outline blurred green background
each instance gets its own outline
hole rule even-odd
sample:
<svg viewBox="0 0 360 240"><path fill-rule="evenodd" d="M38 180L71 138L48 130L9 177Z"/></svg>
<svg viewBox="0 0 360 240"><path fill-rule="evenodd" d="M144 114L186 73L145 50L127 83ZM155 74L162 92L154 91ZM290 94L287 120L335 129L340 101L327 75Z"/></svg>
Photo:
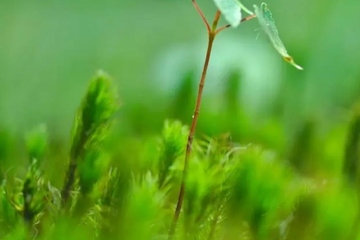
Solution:
<svg viewBox="0 0 360 240"><path fill-rule="evenodd" d="M122 171L119 179L125 183L131 178L129 173L143 177L147 171L159 172L154 165L164 160L174 161L164 167L174 175L174 187L166 206L155 201L160 190L152 179L138 191L135 185L129 213L144 209L152 214L137 222L145 227L164 221L161 233L166 233L171 220L183 161L162 156L162 150L169 148L175 150L173 142L184 147L182 124L176 123L177 128L164 127L165 118L177 119L186 125L190 123L207 44L205 27L189 0L162 0L138 1L122 0L84 1L56 0L50 1L0 0L0 179L4 179L1 189L5 189L8 173L15 169L15 175L26 176L26 132L41 124L46 124L50 137L49 152L43 164L44 178L61 190L69 158L70 132L76 111L91 79L97 70L102 69L111 75L117 86L122 104L116 126L104 150L113 158L112 163ZM292 207L297 178L314 183L316 194L299 201L296 210L300 212L288 239L300 238L304 235L316 236L308 239L343 239L341 234L349 233L349 226L356 233L360 217L358 210L359 163L360 115L360 33L357 29L360 0L339 1L295 1L273 0L266 3L272 12L282 39L289 52L305 71L299 71L283 61L262 32L256 19L243 23L236 29L227 29L216 38L210 64L195 143L201 143L205 135L221 140L231 136L231 143L239 143L246 147L252 144L255 150L247 157L240 156L246 167L241 169L234 191L252 189L244 205L234 198L234 206L253 207L274 200L275 214L284 214L276 208L286 201ZM213 180L223 181L216 175L211 175L208 156L203 158L201 151L194 147L194 165L189 175L195 186L206 186ZM211 20L216 10L212 0L197 0L206 15ZM344 177L350 178L350 192L339 183ZM274 159L281 159L281 172L271 165ZM262 3L244 0L243 4L252 10L252 5ZM326 235L322 238L311 232L319 229ZM141 228L134 224L134 234L142 234ZM221 160L224 156L215 151L213 159ZM157 220L161 208L166 216L161 221ZM209 187L210 196L222 197ZM164 141L169 138L168 145L156 141L159 136ZM305 223L311 225L310 231L303 231ZM257 149L259 145L265 150L259 154ZM330 191L317 191L322 186ZM96 164L90 170L99 170ZM357 213L357 222L351 223ZM208 149L214 148L209 140ZM175 130L182 130L178 137ZM290 171L282 165L290 165Z"/></svg>
<svg viewBox="0 0 360 240"><path fill-rule="evenodd" d="M46 123L52 135L62 139L68 137L74 114L89 81L97 69L103 69L112 75L118 86L123 104L121 114L121 128L124 134L143 134L159 131L166 117L178 118L188 124L191 118L198 78L200 74L206 47L206 34L204 26L189 0L156 0L139 2L127 0L81 1L28 1L0 0L0 126L8 131L20 133L40 123ZM356 30L357 11L360 7L360 1L288 1L275 0L268 2L281 36L290 53L305 70L301 72L282 61L260 30L256 20L244 23L237 29L230 29L219 36L215 43L213 56L206 85L199 131L206 134L218 134L231 131L235 138L248 142L255 141L266 142L269 137L272 144L282 144L304 120L315 120L322 127L328 127L347 119L349 109L358 98L360 91L360 32ZM198 1L209 19L213 17L215 9L213 1ZM243 0L244 4L250 8L260 1Z"/></svg>

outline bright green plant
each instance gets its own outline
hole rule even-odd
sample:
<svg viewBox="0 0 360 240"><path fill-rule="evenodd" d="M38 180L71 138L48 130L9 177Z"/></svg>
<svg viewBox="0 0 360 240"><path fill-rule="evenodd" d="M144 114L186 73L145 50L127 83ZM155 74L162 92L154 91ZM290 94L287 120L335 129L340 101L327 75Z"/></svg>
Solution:
<svg viewBox="0 0 360 240"><path fill-rule="evenodd" d="M81 194L86 195L90 192L95 182L97 182L106 169L107 165L106 157L101 149L104 139L114 119L118 106L117 96L111 83L109 76L100 71L95 78L91 81L81 106L78 110L73 127L70 154L70 162L63 189L62 190L62 202L66 206L71 191L76 180L76 171L78 171L79 183Z"/></svg>
<svg viewBox="0 0 360 240"><path fill-rule="evenodd" d="M302 121L290 144L282 144L265 147L255 141L249 145L247 139L237 142L232 139L232 133L210 137L204 136L195 138L195 131L199 114L201 99L213 42L218 33L229 27L237 27L240 23L257 17L274 46L285 59L295 64L280 40L270 12L265 3L255 8L255 15L236 0L215 0L218 9L211 27L194 0L194 5L203 19L208 30L208 48L192 123L189 127L176 120L165 120L161 130L157 135L126 137L117 131L117 123L122 124L122 119L118 118L119 104L115 86L107 74L100 72L91 80L82 102L78 108L69 142L63 144L68 151L64 156L53 141L51 133L42 125L29 132L19 146L14 144L11 136L1 132L0 139L0 239L21 239L192 239L196 240L239 239L273 239L278 240L317 239L359 239L359 131L359 114L356 108L349 122L344 122L331 138L318 133L315 121ZM237 82L230 78L226 91L226 121L233 121L230 109L235 108ZM330 152L336 154L330 159L339 162L331 167L313 164L325 162ZM230 24L217 29L221 14ZM181 100L175 100L176 111L183 110ZM246 126L257 128L250 123L238 125L234 124L234 128ZM5 160L14 161L10 169L4 164ZM12 156L23 160L24 169ZM248 13L248 17L242 18L241 11ZM57 174L49 180L49 173ZM62 163L56 165L58 158ZM66 170L58 166L63 164ZM12 150L18 154L11 155Z"/></svg>
<svg viewBox="0 0 360 240"><path fill-rule="evenodd" d="M208 33L208 44L202 74L200 79L196 102L186 146L186 152L184 162L183 179L180 187L178 199L172 223L169 232L169 239L172 239L174 235L179 217L181 211L185 193L185 187L188 168L191 151L199 115L202 98L202 95L209 63L212 51L214 41L217 35L223 30L230 27L237 27L240 23L257 17L261 26L267 34L276 50L282 55L285 60L299 69L303 69L301 67L295 64L291 56L288 55L285 47L279 37L278 32L271 14L265 3L261 3L261 10L254 4L255 15L236 0L213 0L218 9L213 20L212 25L210 25L200 8L197 4L195 0L191 1L204 22ZM218 28L218 22L222 14L229 24L228 25ZM245 11L250 15L242 19L241 9Z"/></svg>

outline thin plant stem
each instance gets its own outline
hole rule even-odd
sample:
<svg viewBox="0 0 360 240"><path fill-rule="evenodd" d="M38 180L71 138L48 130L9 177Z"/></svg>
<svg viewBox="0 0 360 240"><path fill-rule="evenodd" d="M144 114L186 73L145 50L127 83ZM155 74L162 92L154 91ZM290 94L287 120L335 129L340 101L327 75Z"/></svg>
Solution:
<svg viewBox="0 0 360 240"><path fill-rule="evenodd" d="M204 64L202 73L199 84L197 98L194 113L192 117L192 121L187 141L182 178L181 184L176 207L171 225L169 232L168 239L171 240L173 239L182 207L185 193L185 183L188 169L188 165L191 152L192 146L193 141L198 120L201 103L203 91L204 86L208 67L211 55L213 44L216 34L216 29L219 19L221 15L220 11L218 10L215 15L212 27L208 33L208 44ZM201 17L203 15L198 7L198 11Z"/></svg>
<svg viewBox="0 0 360 240"><path fill-rule="evenodd" d="M256 17L256 15L254 14L252 15L251 15L241 19L240 21L241 23L252 19ZM232 26L229 24L227 25L226 25L217 29L215 33L217 34L225 29L229 28L230 27Z"/></svg>
<svg viewBox="0 0 360 240"><path fill-rule="evenodd" d="M211 29L214 36L215 38L216 33L216 29L219 21L220 19L221 13L218 9L215 14L214 20L212 25L212 29Z"/></svg>
<svg viewBox="0 0 360 240"><path fill-rule="evenodd" d="M210 26L206 18L198 5L195 0L192 0L192 2L195 8L201 17L203 21L205 24L206 28L208 32L209 34L211 30L210 27Z"/></svg>
<svg viewBox="0 0 360 240"><path fill-rule="evenodd" d="M205 24L208 34L208 44L204 64L199 84L195 108L187 141L185 157L181 183L177 203L172 222L170 228L168 236L168 240L172 240L174 238L175 232L179 218L183 203L185 192L185 185L187 174L190 156L192 149L192 145L195 133L199 115L201 105L203 90L205 82L208 67L211 55L214 40L217 34L223 30L230 27L230 25L227 25L218 29L217 28L218 23L221 15L221 11L217 10L211 28L208 22L202 11L197 4L195 0L192 0L193 5L199 14ZM256 17L256 15L251 15L242 19L241 18L241 23L247 21Z"/></svg>

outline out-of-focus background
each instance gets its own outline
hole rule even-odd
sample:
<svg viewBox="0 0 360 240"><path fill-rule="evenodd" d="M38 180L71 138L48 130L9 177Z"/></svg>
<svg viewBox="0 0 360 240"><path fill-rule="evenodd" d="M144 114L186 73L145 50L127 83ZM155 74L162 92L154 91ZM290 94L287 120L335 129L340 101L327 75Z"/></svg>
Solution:
<svg viewBox="0 0 360 240"><path fill-rule="evenodd" d="M194 97L206 47L206 34L204 26L189 0L156 0L139 2L127 0L85 1L27 1L1 0L0 7L0 126L15 132L21 132L40 123L46 123L53 134L61 138L68 136L74 113L90 79L98 68L109 73L118 84L123 105L121 113L124 132L142 134L159 130L165 117L179 118L186 123L190 121ZM290 53L305 70L299 71L282 61L260 29L256 19L240 25L238 29L230 29L222 33L216 41L205 90L200 126L201 133L210 134L232 131L239 138L254 140L256 136L246 131L257 125L251 132L258 132L260 140L266 141L265 133L284 136L278 130L290 133L297 124L305 119L315 119L324 126L343 120L352 104L357 100L360 92L360 34L355 25L360 2L351 0L346 3L339 1L294 1L272 0L267 4L273 14L282 39ZM209 20L213 17L215 9L213 2L198 0ZM243 4L252 9L252 5L261 2L244 0Z"/></svg>
<svg viewBox="0 0 360 240"><path fill-rule="evenodd" d="M80 212L75 214L97 230L100 225L122 226L113 237L130 235L127 239L165 239L172 219L181 178L187 129L177 122L163 122L167 119L176 119L186 125L190 123L207 44L206 30L190 0L105 0L101 1L69 0L0 0L0 227L5 230L0 235L12 239L22 239L27 233L22 223L30 223L26 210L30 211L30 219L41 229L52 232L56 239L81 239L77 234L94 235L89 230L78 231L72 221L64 219L65 227L59 224L53 229L52 219L61 208L60 190L79 191L63 182L76 181L66 171L77 168L77 175L86 201L71 197ZM304 70L300 71L283 61L260 28L257 19L242 23L238 28L225 30L216 38L208 72L192 158L189 165L184 207L178 232L183 228L184 239L222 239L208 237L198 238L197 234L210 232L223 222L215 219L229 219L233 214L235 222L224 223L224 232L237 237L240 226L255 234L253 239L269 239L274 229L282 235L280 239L314 239L357 239L360 220L359 182L360 94L360 33L358 29L360 1L308 1L269 0L267 4L272 13L281 37L289 53ZM80 124L76 128L81 137L70 142L70 134L75 115L91 79L100 68L108 73L117 85L121 102L117 123L102 146L89 148L87 144L98 131L92 132ZM216 9L213 0L196 0L209 20L213 19ZM98 220L96 214L112 204L111 200L122 203L109 208L118 222L104 216ZM96 119L97 111L94 106L82 120L102 126ZM96 107L107 113L106 95ZM40 125L39 137L31 137L28 131ZM243 0L243 4L250 9L261 1ZM92 192L80 183L86 180L97 187ZM41 138L44 124L48 129L49 142ZM86 155L69 153L71 147L81 150ZM189 238L188 227L193 228L194 238ZM35 155L41 155L39 167ZM44 234L41 239L55 239ZM108 203L103 200L113 193ZM36 201L45 203L38 208ZM221 18L220 26L227 23Z"/></svg>

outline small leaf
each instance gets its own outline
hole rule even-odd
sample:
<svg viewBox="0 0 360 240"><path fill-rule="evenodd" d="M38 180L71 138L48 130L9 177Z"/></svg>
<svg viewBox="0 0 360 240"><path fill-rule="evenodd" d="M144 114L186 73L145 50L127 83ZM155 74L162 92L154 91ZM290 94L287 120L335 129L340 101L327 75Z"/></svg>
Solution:
<svg viewBox="0 0 360 240"><path fill-rule="evenodd" d="M214 0L214 2L215 4L226 20L232 27L236 27L240 24L241 18L241 8L239 4L236 0Z"/></svg>
<svg viewBox="0 0 360 240"><path fill-rule="evenodd" d="M284 45L279 36L279 34L274 21L272 17L272 14L268 8L266 3L262 3L260 6L260 10L256 5L254 5L255 13L261 26L265 32L268 36L271 42L274 47L283 58L284 60L292 65L296 68L300 70L303 70L303 68L295 63L292 57L288 54L286 49Z"/></svg>

